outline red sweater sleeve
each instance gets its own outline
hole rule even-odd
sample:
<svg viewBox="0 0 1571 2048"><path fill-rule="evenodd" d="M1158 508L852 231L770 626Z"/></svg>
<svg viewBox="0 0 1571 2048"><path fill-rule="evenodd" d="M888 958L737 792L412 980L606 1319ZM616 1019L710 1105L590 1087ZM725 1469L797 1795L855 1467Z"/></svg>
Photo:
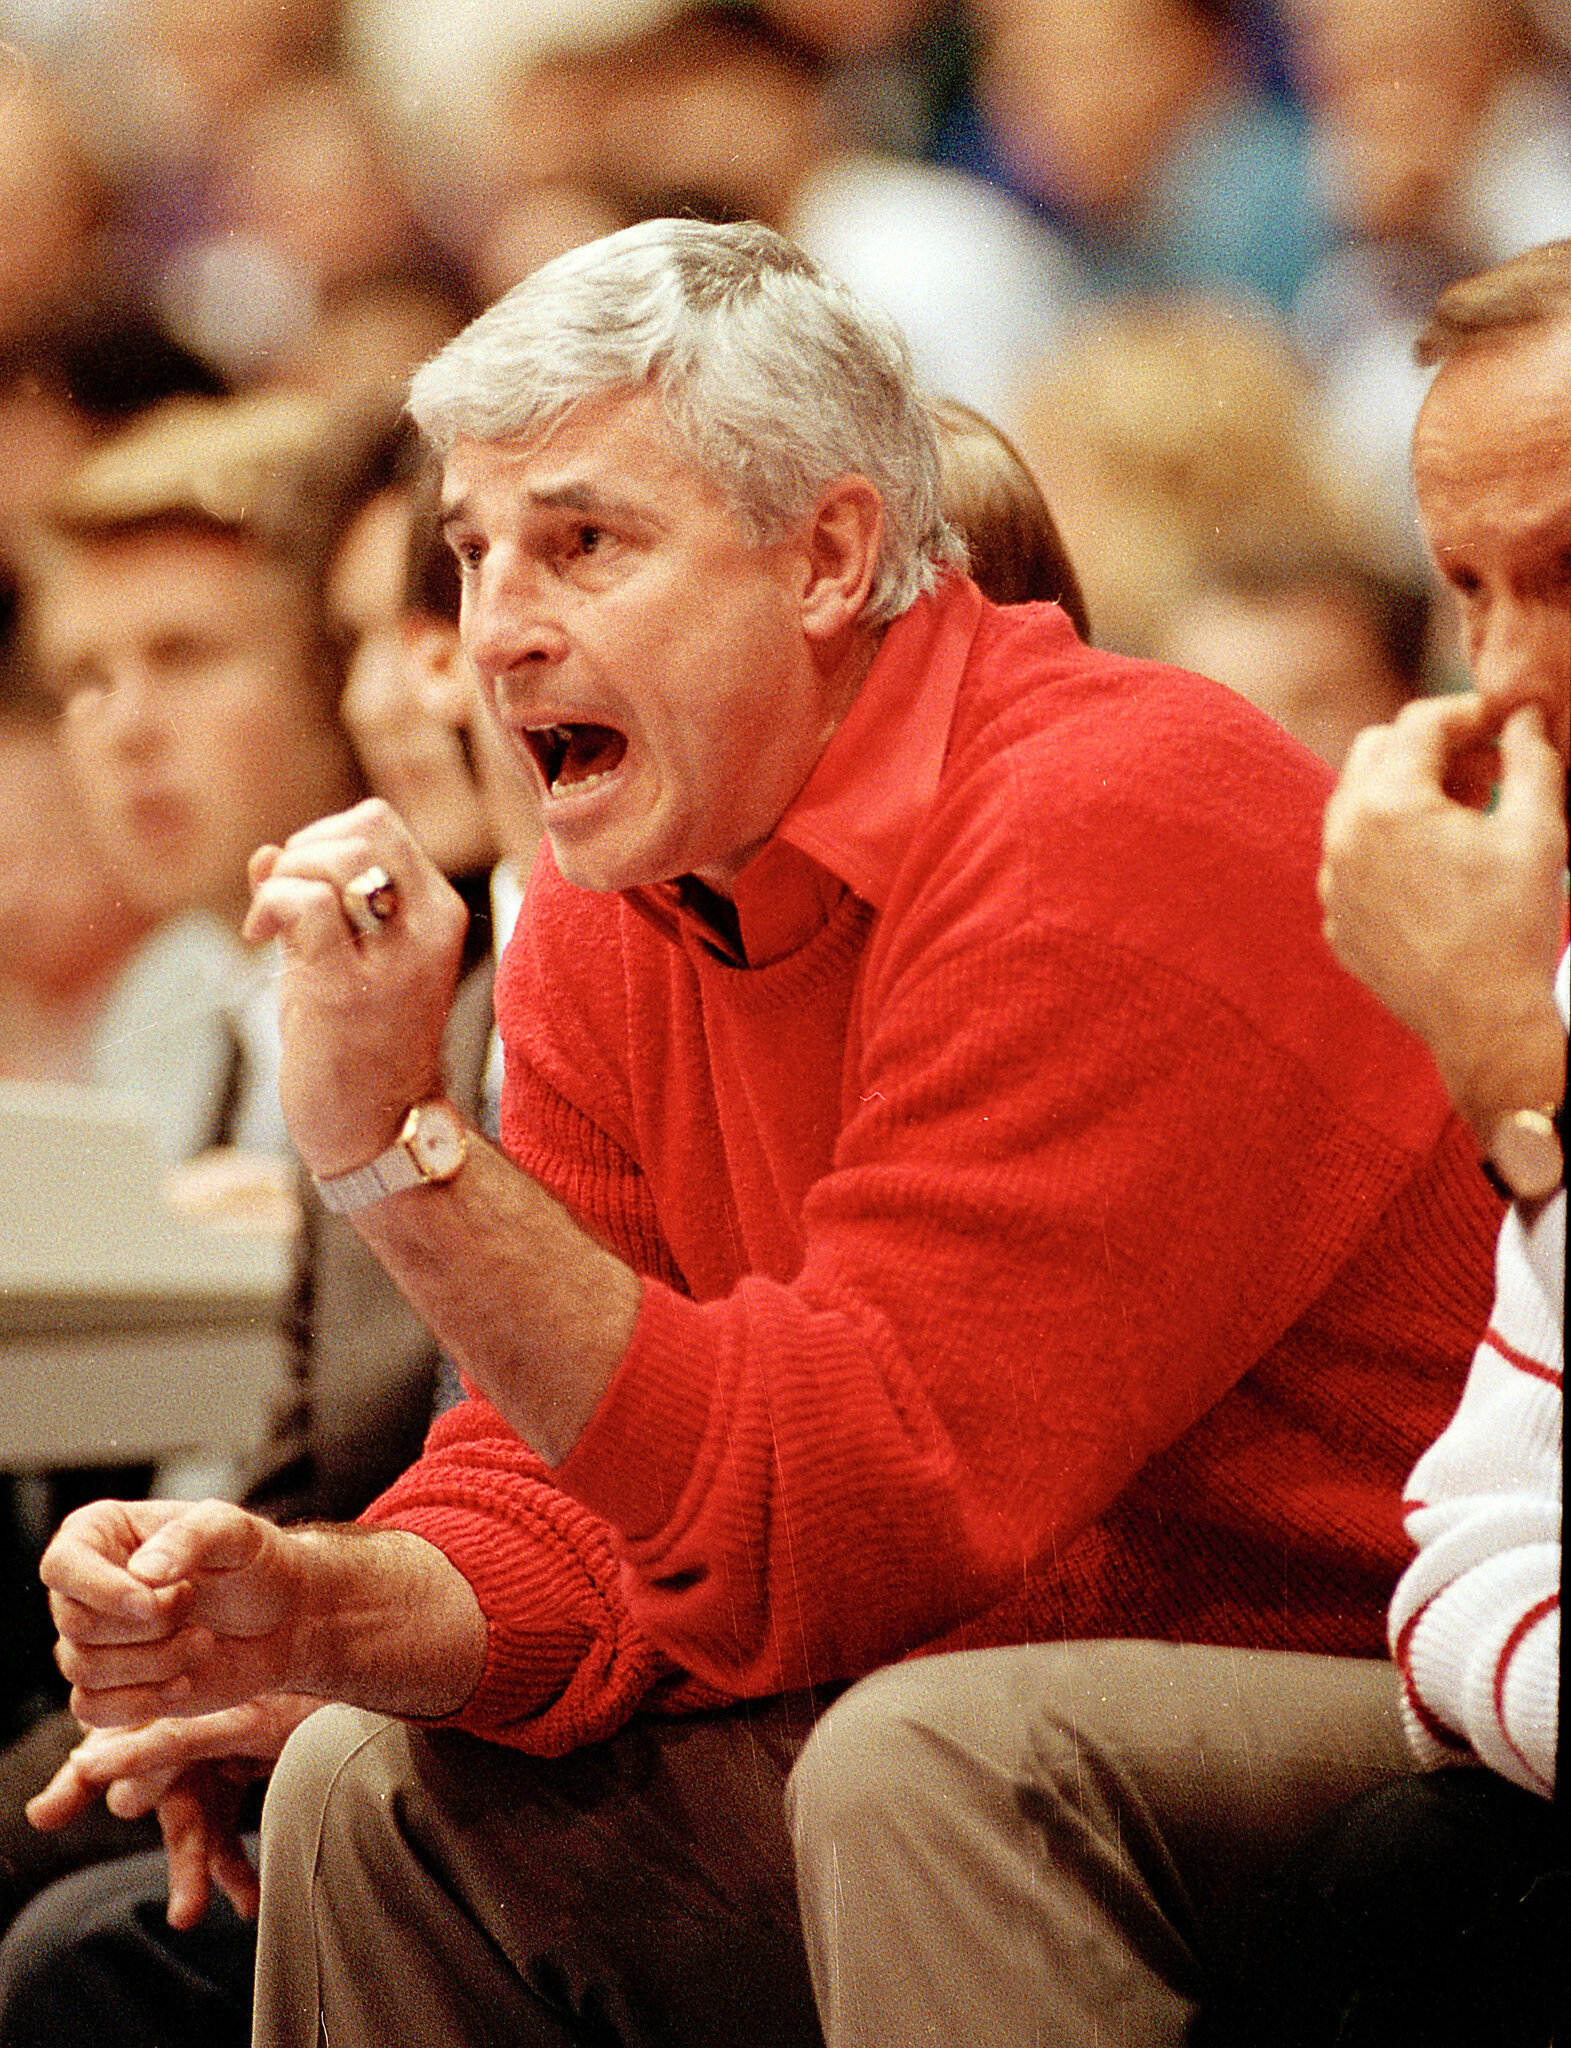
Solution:
<svg viewBox="0 0 1571 2048"><path fill-rule="evenodd" d="M488 1622L487 1659L479 1686L461 1710L443 1723L540 1755L555 1756L610 1735L634 1712L650 1706L676 1712L716 1704L722 1696L684 1677L648 1638L627 1607L610 1530L553 1484L548 1470L484 1401L473 1397L437 1419L421 1458L364 1512L362 1523L407 1530L430 1541L469 1579Z"/></svg>

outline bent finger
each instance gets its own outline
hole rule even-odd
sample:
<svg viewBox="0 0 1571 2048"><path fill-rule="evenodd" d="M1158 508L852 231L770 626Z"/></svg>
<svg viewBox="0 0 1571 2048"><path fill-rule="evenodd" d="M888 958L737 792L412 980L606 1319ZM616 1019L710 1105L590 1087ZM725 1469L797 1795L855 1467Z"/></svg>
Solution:
<svg viewBox="0 0 1571 2048"><path fill-rule="evenodd" d="M154 1534L128 1559L126 1569L138 1582L157 1587L184 1579L194 1580L204 1574L237 1571L253 1563L267 1541L265 1527L256 1516L228 1502L213 1500L197 1503Z"/></svg>
<svg viewBox="0 0 1571 2048"><path fill-rule="evenodd" d="M25 1811L29 1824L40 1832L51 1832L67 1825L93 1806L99 1795L99 1786L81 1773L69 1758L43 1788L26 1802Z"/></svg>
<svg viewBox="0 0 1571 2048"><path fill-rule="evenodd" d="M130 1687L163 1687L207 1662L213 1654L214 1638L211 1630L197 1627L180 1629L171 1636L144 1643L86 1647L65 1638L56 1643L55 1663L72 1686L94 1693Z"/></svg>

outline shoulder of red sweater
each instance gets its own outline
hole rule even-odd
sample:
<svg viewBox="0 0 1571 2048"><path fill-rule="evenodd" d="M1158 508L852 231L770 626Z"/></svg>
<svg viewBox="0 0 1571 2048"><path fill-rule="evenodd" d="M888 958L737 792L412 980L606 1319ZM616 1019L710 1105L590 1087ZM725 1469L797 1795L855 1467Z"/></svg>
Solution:
<svg viewBox="0 0 1571 2048"><path fill-rule="evenodd" d="M1144 789L1183 789L1187 777L1201 777L1222 796L1230 786L1278 784L1319 809L1333 781L1324 764L1239 694L1203 676L1165 664L1093 648L1079 639L1057 606L985 607L962 679L949 756L970 766L1037 748L1051 753L1055 773L1105 788L1137 783Z"/></svg>

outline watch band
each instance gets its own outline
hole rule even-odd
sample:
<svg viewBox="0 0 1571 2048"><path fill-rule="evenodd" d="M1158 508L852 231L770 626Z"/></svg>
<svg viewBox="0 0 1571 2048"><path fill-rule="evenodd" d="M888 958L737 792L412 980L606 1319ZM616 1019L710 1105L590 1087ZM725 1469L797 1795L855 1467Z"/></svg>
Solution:
<svg viewBox="0 0 1571 2048"><path fill-rule="evenodd" d="M468 1154L469 1135L461 1117L448 1102L438 1099L414 1105L409 1111L395 1141L367 1165L339 1175L312 1178L324 1207L337 1214L351 1214L391 1195L421 1186L444 1183L457 1176Z"/></svg>
<svg viewBox="0 0 1571 2048"><path fill-rule="evenodd" d="M325 1209L337 1214L350 1214L390 1195L420 1185L426 1178L402 1140L398 1139L367 1165L336 1176L311 1177Z"/></svg>

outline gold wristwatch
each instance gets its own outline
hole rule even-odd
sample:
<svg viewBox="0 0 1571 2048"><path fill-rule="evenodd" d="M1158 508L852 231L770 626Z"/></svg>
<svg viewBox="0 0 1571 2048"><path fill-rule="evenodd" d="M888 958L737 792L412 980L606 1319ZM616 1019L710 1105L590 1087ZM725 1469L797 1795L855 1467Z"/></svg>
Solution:
<svg viewBox="0 0 1571 2048"><path fill-rule="evenodd" d="M1530 1203L1542 1202L1555 1193L1564 1180L1564 1156L1559 1127L1560 1107L1553 1103L1538 1107L1520 1109L1502 1116L1491 1131L1486 1169L1491 1168L1490 1178L1508 1199Z"/></svg>
<svg viewBox="0 0 1571 2048"><path fill-rule="evenodd" d="M387 1196L420 1186L449 1182L459 1173L468 1155L469 1131L457 1111L439 1098L412 1106L395 1141L367 1165L339 1175L312 1178L325 1208L342 1215L356 1212Z"/></svg>

